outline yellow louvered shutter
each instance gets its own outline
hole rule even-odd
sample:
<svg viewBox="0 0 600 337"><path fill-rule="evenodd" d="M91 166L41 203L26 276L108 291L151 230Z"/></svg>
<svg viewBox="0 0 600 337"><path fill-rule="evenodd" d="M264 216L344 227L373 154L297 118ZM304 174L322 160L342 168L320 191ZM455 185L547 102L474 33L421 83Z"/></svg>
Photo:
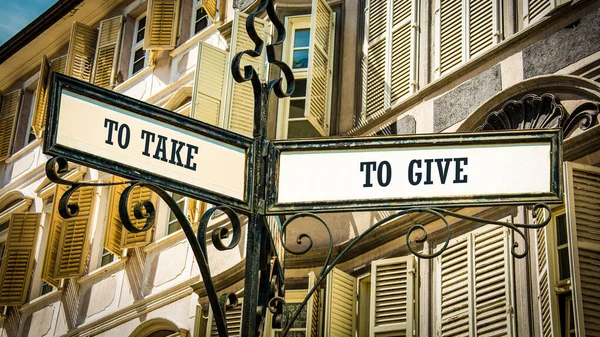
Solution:
<svg viewBox="0 0 600 337"><path fill-rule="evenodd" d="M76 203L79 207L79 211L76 217L63 220L63 227L61 231L58 254L56 258L55 273L55 278L60 279L78 277L84 274L87 263L88 253L90 241L90 234L94 213L95 199L96 195L95 188L91 186L79 187L71 196L68 203Z"/></svg>
<svg viewBox="0 0 600 337"><path fill-rule="evenodd" d="M176 45L180 0L148 0L147 11L147 17L143 48L147 50L170 50L174 49Z"/></svg>
<svg viewBox="0 0 600 337"><path fill-rule="evenodd" d="M371 286L370 335L371 337L384 335L403 336L412 336L414 327L413 319L414 315L415 273L414 256L403 257L376 261L371 264Z"/></svg>
<svg viewBox="0 0 600 337"><path fill-rule="evenodd" d="M537 20L541 18L551 11L555 7L554 5L557 0L523 0L523 12L525 25L528 25Z"/></svg>
<svg viewBox="0 0 600 337"><path fill-rule="evenodd" d="M330 100L329 93L331 92L334 28L334 18L333 13L329 5L323 0L313 0L312 3L310 46L308 66L307 87L306 106L305 115L307 119L320 134L324 136L329 136Z"/></svg>
<svg viewBox="0 0 600 337"><path fill-rule="evenodd" d="M469 58L477 54L483 50L491 46L497 42L496 40L500 33L497 28L498 24L496 18L498 5L495 3L499 0L469 0L469 36L468 41L469 45L468 50L468 56Z"/></svg>
<svg viewBox="0 0 600 337"><path fill-rule="evenodd" d="M202 6L207 14L210 18L212 22L215 22L217 11L217 0L202 0Z"/></svg>
<svg viewBox="0 0 600 337"><path fill-rule="evenodd" d="M3 96L2 98L0 110L0 161L4 160L11 155L12 146L16 124L21 102L21 95L22 91L20 89L11 92Z"/></svg>
<svg viewBox="0 0 600 337"><path fill-rule="evenodd" d="M123 184L124 185L115 185L110 187L110 191L106 221L106 228L104 234L104 248L108 251L118 256L122 256L122 238L124 229L119 216L119 201L122 194L127 185ZM120 182L125 180L121 178L114 175L111 182Z"/></svg>
<svg viewBox="0 0 600 337"><path fill-rule="evenodd" d="M58 211L58 205L62 196L67 190L69 186L63 185L58 185L55 187L53 207L49 228L49 232L46 245L44 261L41 278L49 284L57 288L59 287L59 281L56 277L55 271L58 252L60 248L60 241L62 230L63 230L64 220L60 215Z"/></svg>
<svg viewBox="0 0 600 337"><path fill-rule="evenodd" d="M252 86L250 81L238 83L233 80L227 71L229 92L228 96L230 100L228 104L230 114L227 124L229 130L251 137L253 132L254 108L254 98ZM249 37L246 31L246 19L248 15L237 10L234 15L229 61L239 52L246 50L254 49L255 45ZM241 64L242 69L246 65L252 65L263 81L265 74L265 53L263 47L263 53L260 57L254 58L244 55ZM255 28L257 32L265 42L267 38L267 25L265 21L257 18L255 20Z"/></svg>
<svg viewBox="0 0 600 337"><path fill-rule="evenodd" d="M535 241L536 245L537 275L537 293L539 309L539 316L541 327L541 336L546 337L551 337L557 335L560 329L558 326L559 321L557 301L556 295L553 289L555 282L554 278L554 273L550 272L549 265L554 265L553 255L549 250L550 241L548 231L552 228L544 227L536 230ZM537 225L543 221L543 212L539 211L534 221Z"/></svg>
<svg viewBox="0 0 600 337"><path fill-rule="evenodd" d="M391 76L391 104L393 105L402 98L414 92L416 88L416 54L417 32L416 9L417 5L415 0L395 0L392 5L391 38L391 54L390 58Z"/></svg>
<svg viewBox="0 0 600 337"><path fill-rule="evenodd" d="M237 307L227 310L226 315L227 332L230 337L237 337L241 336L241 324L242 318L243 298L239 298ZM211 330L207 329L206 337L219 337L219 336L216 324L214 321L212 307L209 310L209 315L207 325L211 327L210 329Z"/></svg>
<svg viewBox="0 0 600 337"><path fill-rule="evenodd" d="M334 268L327 276L327 299L325 311L325 336L333 336L345 337L354 335L356 322L355 313L356 299L357 295L356 290L356 278L336 268Z"/></svg>
<svg viewBox="0 0 600 337"><path fill-rule="evenodd" d="M114 87L121 39L121 35L123 23L123 16L119 16L101 21L99 29L98 40L94 63L94 70L92 78L92 83L98 86L111 89Z"/></svg>
<svg viewBox="0 0 600 337"><path fill-rule="evenodd" d="M307 303L306 331L306 336L311 337L318 337L319 333L319 317L320 293L318 287ZM309 272L308 277L308 290L309 292L316 283L316 277L314 272Z"/></svg>
<svg viewBox="0 0 600 337"><path fill-rule="evenodd" d="M35 256L35 248L37 240L38 226L41 217L41 213L13 213L11 217L6 245L0 269L0 305L21 305L26 302L32 275Z"/></svg>
<svg viewBox="0 0 600 337"><path fill-rule="evenodd" d="M228 77L228 70L227 63L228 53L207 43L201 41L199 44L195 79L194 83L192 100L191 117L212 125L220 126L223 106L225 85Z"/></svg>
<svg viewBox="0 0 600 337"><path fill-rule="evenodd" d="M439 60L438 69L440 75L457 65L463 61L463 19L462 13L463 11L463 1L453 0L440 0L438 34L439 44L437 56Z"/></svg>
<svg viewBox="0 0 600 337"><path fill-rule="evenodd" d="M575 327L577 336L600 336L600 278L598 277L600 268L600 203L600 168L567 162L564 167L565 177L565 190L567 210L567 227L569 231L569 251L571 271L571 280Z"/></svg>
<svg viewBox="0 0 600 337"><path fill-rule="evenodd" d="M44 129L45 121L46 104L47 94L46 92L47 88L48 79L50 72L50 66L48 60L46 56L42 56L42 59L40 67L40 74L36 90L35 95L34 111L31 124L33 131L37 138L40 138Z"/></svg>
<svg viewBox="0 0 600 337"><path fill-rule="evenodd" d="M369 0L367 12L368 20L368 28L367 39L368 49L366 59L367 74L366 79L366 95L365 113L367 117L382 112L390 107L389 94L389 86L385 84L390 82L386 76L387 35L388 15L389 6L387 0Z"/></svg>
<svg viewBox="0 0 600 337"><path fill-rule="evenodd" d="M149 189L147 188L141 188L138 186L131 191L129 197L129 218L131 219L134 226L139 229L145 226L146 219L137 220L134 215L134 208L137 203L147 201L147 200L151 201L153 205L157 205L158 196ZM123 228L122 233L122 248L130 248L144 246L151 242L154 231L154 226L150 230L138 233L133 233Z"/></svg>
<svg viewBox="0 0 600 337"><path fill-rule="evenodd" d="M72 28L66 62L66 75L85 81L90 82L92 75L92 70L93 66L98 34L98 30L77 22L74 22Z"/></svg>
<svg viewBox="0 0 600 337"><path fill-rule="evenodd" d="M53 72L62 73L60 74L65 74L66 70L67 55L63 55L63 56L58 57L50 61L50 74Z"/></svg>

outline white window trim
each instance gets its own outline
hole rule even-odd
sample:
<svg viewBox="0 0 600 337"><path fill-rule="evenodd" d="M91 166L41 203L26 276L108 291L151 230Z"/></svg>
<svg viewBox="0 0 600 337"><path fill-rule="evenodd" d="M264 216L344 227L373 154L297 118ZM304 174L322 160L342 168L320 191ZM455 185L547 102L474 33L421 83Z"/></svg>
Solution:
<svg viewBox="0 0 600 337"><path fill-rule="evenodd" d="M208 25L203 29L198 32L195 32L195 26L197 21L197 17L196 17L198 9L203 7L202 5L202 1L200 0L194 0L193 4L192 17L190 31L190 37L193 37L199 34L213 26L214 23L212 21L208 15L207 13L206 18L208 21Z"/></svg>
<svg viewBox="0 0 600 337"><path fill-rule="evenodd" d="M164 232L164 236L170 236L175 234L181 231L181 228L171 233L169 233L169 226L173 223L177 222L178 220L176 219L172 222L169 221L170 214L172 213L171 209L167 207L168 209L165 222L166 224ZM187 208L189 204L189 197L182 195L181 194L182 198L180 199L175 199L175 202L178 203L183 199L183 204L182 209L183 213L187 216ZM172 192L170 196L173 196Z"/></svg>
<svg viewBox="0 0 600 337"><path fill-rule="evenodd" d="M135 75L141 72L148 67L148 51L145 51L144 60L144 67L134 74L133 70L135 58L135 52L140 49L143 49L143 45L144 39L143 39L136 43L136 37L139 30L139 24L140 20L146 17L146 13L144 13L136 19L134 27L132 43L130 59L128 73L130 77ZM148 26L146 21L146 28Z"/></svg>
<svg viewBox="0 0 600 337"><path fill-rule="evenodd" d="M303 29L310 28L311 19L311 15L299 15L301 16L286 17L285 22L285 28L289 35L283 48L282 57L283 62L291 65L293 57L294 33L295 29ZM290 97L286 97L280 102L278 110L278 118L276 138L279 139L287 139L289 119L288 117L290 105ZM308 80L308 68L298 69L292 69L295 80ZM309 41L309 55L310 53L310 45L313 41Z"/></svg>

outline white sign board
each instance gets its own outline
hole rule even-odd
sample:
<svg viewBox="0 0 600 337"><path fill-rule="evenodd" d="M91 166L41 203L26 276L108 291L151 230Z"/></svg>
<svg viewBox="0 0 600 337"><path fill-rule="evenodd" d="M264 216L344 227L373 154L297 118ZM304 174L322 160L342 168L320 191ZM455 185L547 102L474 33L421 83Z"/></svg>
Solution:
<svg viewBox="0 0 600 337"><path fill-rule="evenodd" d="M246 203L246 168L251 140L237 144L222 137L216 137L200 130L193 130L169 123L156 118L141 114L135 109L128 109L110 102L102 102L84 93L79 93L66 88L60 91L56 112L57 118L54 124L52 148L61 148L63 152L79 153L92 160L92 165L97 164L99 169L118 174L126 173L111 168L128 168L132 170L134 180L137 172L147 171L147 175L140 174L139 178L146 180L150 177L164 180L162 184L187 186L189 190L200 189L216 197L204 201L220 202L225 201L237 201L238 206ZM189 195L203 200L203 195Z"/></svg>
<svg viewBox="0 0 600 337"><path fill-rule="evenodd" d="M519 133L503 136L504 145L497 142L498 134L492 133L461 139L461 135L436 135L390 139L382 144L378 138L323 141L316 147L300 142L276 142L272 157L277 163L277 172L273 172L272 195L269 211L284 209L360 209L362 205L378 204L396 208L403 203L413 205L439 205L468 204L470 200L479 203L511 202L534 197L557 200L556 167L559 158L557 149L558 133L545 131L545 138L529 133Z"/></svg>

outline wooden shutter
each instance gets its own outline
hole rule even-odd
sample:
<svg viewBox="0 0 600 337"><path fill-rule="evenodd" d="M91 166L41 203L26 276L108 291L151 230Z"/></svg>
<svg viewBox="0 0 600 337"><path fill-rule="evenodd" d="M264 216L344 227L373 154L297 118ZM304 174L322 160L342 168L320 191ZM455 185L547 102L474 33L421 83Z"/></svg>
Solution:
<svg viewBox="0 0 600 337"><path fill-rule="evenodd" d="M230 130L252 138L253 130L254 108L254 98L252 86L250 82L236 83L227 72L227 77L231 79L228 82L228 96L230 100L228 104L230 113L229 120L226 124ZM255 45L247 34L245 26L248 15L237 10L234 15L229 61L238 53L245 50L254 49ZM246 55L242 58L241 66L242 68L246 65L252 65L263 81L265 74L265 53L263 47L263 54L257 58L253 58ZM265 42L267 38L267 25L265 21L257 18L255 20L255 29Z"/></svg>
<svg viewBox="0 0 600 337"><path fill-rule="evenodd" d="M468 13L469 17L468 21L469 31L468 44L469 42L468 53L468 59L496 43L499 37L500 33L498 16L499 4L498 5L499 0L469 0L469 8Z"/></svg>
<svg viewBox="0 0 600 337"><path fill-rule="evenodd" d="M336 268L335 268L327 275L327 295L325 325L325 336L336 336L345 337L354 335L356 321L355 314L355 310L357 293L356 286L357 282L355 278L348 274Z"/></svg>
<svg viewBox="0 0 600 337"><path fill-rule="evenodd" d="M63 55L63 56L58 57L50 61L50 74L53 72L62 73L60 74L65 74L66 71L67 55Z"/></svg>
<svg viewBox="0 0 600 337"><path fill-rule="evenodd" d="M438 60L438 74L440 75L457 65L463 61L463 37L464 31L463 14L463 1L453 0L439 0L440 4L438 16L439 24L436 26L438 30L438 52L437 56Z"/></svg>
<svg viewBox="0 0 600 337"><path fill-rule="evenodd" d="M387 34L389 4L387 0L369 0L367 13L368 17L368 30L367 37L368 49L366 58L367 62L366 97L366 116L370 116L382 112L390 107L389 94L389 86L385 84L390 82L386 77Z"/></svg>
<svg viewBox="0 0 600 337"><path fill-rule="evenodd" d="M120 219L119 210L119 201L122 194L127 185L123 184L124 185L114 185L110 187L107 215L106 218L106 228L104 234L104 243L103 247L110 252L118 256L122 256L122 240L124 228ZM121 182L125 180L113 175L111 182Z"/></svg>
<svg viewBox="0 0 600 337"><path fill-rule="evenodd" d="M525 25L528 25L537 20L541 18L554 9L556 0L523 0L523 12Z"/></svg>
<svg viewBox="0 0 600 337"><path fill-rule="evenodd" d="M384 335L403 336L413 336L414 322L415 271L414 256L396 258L376 261L371 264L371 286L370 327L369 332L371 337Z"/></svg>
<svg viewBox="0 0 600 337"><path fill-rule="evenodd" d="M229 337L237 337L241 336L241 322L242 318L243 298L238 298L238 306L232 309L226 311L226 318L227 330ZM211 327L210 329L211 330L207 329L206 337L219 337L219 336L216 324L213 319L213 312L211 307L209 310L209 315L207 325Z"/></svg>
<svg viewBox="0 0 600 337"><path fill-rule="evenodd" d="M334 28L334 15L329 5L323 0L312 0L312 6L310 40L310 47L308 64L307 87L306 106L305 115L308 120L322 136L329 136L330 100L330 96L332 80L332 75Z"/></svg>
<svg viewBox="0 0 600 337"><path fill-rule="evenodd" d="M98 40L94 63L94 70L92 78L92 83L98 86L111 89L114 87L121 39L123 20L123 16L119 16L101 21L99 29Z"/></svg>
<svg viewBox="0 0 600 337"><path fill-rule="evenodd" d="M414 0L395 0L392 5L391 38L391 53L390 58L391 70L391 104L394 104L407 95L413 93L416 89L416 74L417 24L417 2Z"/></svg>
<svg viewBox="0 0 600 337"><path fill-rule="evenodd" d="M228 74L228 70L227 63L228 53L205 42L201 41L199 44L195 79L192 98L191 117L213 125L221 125L221 119L223 111L224 91Z"/></svg>
<svg viewBox="0 0 600 337"><path fill-rule="evenodd" d="M217 6L217 0L202 0L202 6L207 14L210 18L212 22L216 22Z"/></svg>
<svg viewBox="0 0 600 337"><path fill-rule="evenodd" d="M544 227L536 230L535 243L536 241L537 279L537 293L539 309L539 316L541 327L541 336L546 337L551 337L557 335L560 330L558 325L559 321L559 317L556 293L553 289L555 282L554 278L554 273L550 271L550 265L555 266L555 262L549 249L551 240L549 240L548 230L551 228ZM534 221L537 225L543 221L543 212L539 211Z"/></svg>
<svg viewBox="0 0 600 337"><path fill-rule="evenodd" d="M135 187L131 192L129 196L129 216L133 224L137 228L143 228L147 220L145 219L136 220L134 214L134 208L137 203L149 200L155 207L157 204L158 196L149 189L145 188ZM153 227L147 231L139 233L132 233L125 229L122 230L122 248L130 248L144 246L148 244L152 241L153 234L155 229Z"/></svg>
<svg viewBox="0 0 600 337"><path fill-rule="evenodd" d="M600 268L600 210L600 168L566 162L565 167L565 178L567 214L567 227L569 231L569 244L571 263L571 279L573 303L576 332L577 336L600 336L600 280L598 272Z"/></svg>
<svg viewBox="0 0 600 337"><path fill-rule="evenodd" d="M53 208L49 228L49 232L46 245L42 275L41 279L58 289L59 285L59 281L56 277L55 271L58 252L60 249L60 239L64 224L64 220L60 215L58 211L58 204L62 196L69 187L65 185L56 185L54 195Z"/></svg>
<svg viewBox="0 0 600 337"><path fill-rule="evenodd" d="M11 155L12 146L16 124L21 102L21 95L22 91L20 89L10 92L2 97L0 112L0 161L4 160Z"/></svg>
<svg viewBox="0 0 600 337"><path fill-rule="evenodd" d="M78 204L79 208L79 212L75 217L63 220L63 226L61 233L55 268L55 278L60 279L83 276L87 263L88 253L90 241L90 233L93 221L96 192L94 187L90 186L85 186L76 190L70 197L69 202Z"/></svg>
<svg viewBox="0 0 600 337"><path fill-rule="evenodd" d="M37 85L35 96L34 110L32 119L31 124L32 129L37 138L41 137L44 128L45 122L45 118L47 93L46 92L49 78L50 70L50 65L46 56L42 56L42 59L40 67L40 74Z"/></svg>
<svg viewBox="0 0 600 337"><path fill-rule="evenodd" d="M0 305L21 305L26 302L32 275L35 256L35 246L37 241L38 225L41 217L41 213L13 213L11 217L4 255L0 269Z"/></svg>
<svg viewBox="0 0 600 337"><path fill-rule="evenodd" d="M306 336L311 337L318 337L319 333L319 311L320 295L318 287L307 303L306 331ZM314 272L309 272L308 277L308 290L309 292L316 283L316 277Z"/></svg>
<svg viewBox="0 0 600 337"><path fill-rule="evenodd" d="M143 49L160 50L173 50L176 46L178 20L180 0L148 0L147 11L147 17L145 33L143 44Z"/></svg>
<svg viewBox="0 0 600 337"><path fill-rule="evenodd" d="M93 64L98 34L98 30L77 22L74 22L72 28L66 62L66 75L88 82L91 81Z"/></svg>

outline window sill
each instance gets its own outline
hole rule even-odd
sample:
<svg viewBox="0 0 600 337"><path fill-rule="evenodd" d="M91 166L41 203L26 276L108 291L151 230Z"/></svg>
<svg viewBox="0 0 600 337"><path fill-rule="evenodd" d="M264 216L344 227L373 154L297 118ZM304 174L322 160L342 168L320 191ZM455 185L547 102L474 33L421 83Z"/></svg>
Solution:
<svg viewBox="0 0 600 337"><path fill-rule="evenodd" d="M217 32L218 25L214 24L209 27L201 31L192 37L175 49L168 54L173 58L181 54L189 49L200 41L205 39L209 36Z"/></svg>
<svg viewBox="0 0 600 337"><path fill-rule="evenodd" d="M155 66L147 66L147 67L141 70L134 75L129 78L125 81L114 88L113 91L121 93L130 87L131 85L136 83L141 78L150 73L154 70Z"/></svg>
<svg viewBox="0 0 600 337"><path fill-rule="evenodd" d="M5 163L8 164L18 159L23 155L29 152L33 149L35 148L42 143L42 139L41 138L33 141L5 160Z"/></svg>
<svg viewBox="0 0 600 337"><path fill-rule="evenodd" d="M57 300L61 297L63 292L62 289L56 289L48 293L38 297L26 303L19 308L19 312L24 313L34 311L47 304L51 302L55 302Z"/></svg>
<svg viewBox="0 0 600 337"><path fill-rule="evenodd" d="M126 263L129 257L125 256L120 258L120 260L112 262L81 277L77 279L77 283L81 285L90 281L98 278L106 274L122 268Z"/></svg>
<svg viewBox="0 0 600 337"><path fill-rule="evenodd" d="M169 246L184 239L186 237L182 229L177 231L166 236L161 238L155 242L152 243L144 247L144 252L147 254L164 247Z"/></svg>

